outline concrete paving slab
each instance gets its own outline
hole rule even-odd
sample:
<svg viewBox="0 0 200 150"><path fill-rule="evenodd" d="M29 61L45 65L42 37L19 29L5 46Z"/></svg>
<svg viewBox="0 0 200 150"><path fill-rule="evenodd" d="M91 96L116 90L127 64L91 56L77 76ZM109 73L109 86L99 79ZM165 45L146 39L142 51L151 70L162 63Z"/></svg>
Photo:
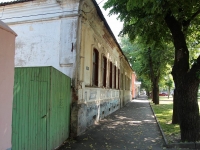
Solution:
<svg viewBox="0 0 200 150"><path fill-rule="evenodd" d="M126 106L100 121L99 124L89 127L87 131L73 140L67 140L58 150L65 150L69 149L78 150L132 150L157 150L166 149L163 146L164 142L156 121L148 101L145 96L139 98L128 103Z"/></svg>

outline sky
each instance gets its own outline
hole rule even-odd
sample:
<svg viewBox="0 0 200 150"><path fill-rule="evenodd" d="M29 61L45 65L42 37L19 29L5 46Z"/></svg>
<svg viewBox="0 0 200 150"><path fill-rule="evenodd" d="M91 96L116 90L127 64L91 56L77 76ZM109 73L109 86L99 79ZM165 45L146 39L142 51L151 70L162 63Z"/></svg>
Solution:
<svg viewBox="0 0 200 150"><path fill-rule="evenodd" d="M112 31L118 41L119 41L118 35L121 30L123 26L123 23L116 19L117 17L116 15L108 16L109 10L105 11L103 8L104 3L108 0L96 0L97 3L100 7L104 16ZM0 2L13 1L11 0L0 0Z"/></svg>
<svg viewBox="0 0 200 150"><path fill-rule="evenodd" d="M97 4L99 5L104 16L111 29L119 43L119 40L118 35L120 31L121 31L123 27L123 23L118 20L117 21L117 16L115 15L108 16L109 12L108 8L106 11L105 11L103 7L104 3L108 0L96 0Z"/></svg>

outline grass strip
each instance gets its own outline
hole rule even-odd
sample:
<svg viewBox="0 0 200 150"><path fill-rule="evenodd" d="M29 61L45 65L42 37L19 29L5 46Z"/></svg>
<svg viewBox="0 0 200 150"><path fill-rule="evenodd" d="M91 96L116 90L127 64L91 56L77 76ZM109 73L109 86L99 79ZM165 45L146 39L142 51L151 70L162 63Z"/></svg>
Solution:
<svg viewBox="0 0 200 150"><path fill-rule="evenodd" d="M166 96L160 96L159 98L160 100L160 104L158 105L154 105L156 104L151 103L151 105L153 109L157 119L163 131L168 142L169 143L173 143L180 142L180 129L179 125L175 125L171 123L172 121L173 103L173 99L171 95L169 98ZM200 97L198 97L198 103L200 107ZM150 99L149 99L150 101L152 100Z"/></svg>
<svg viewBox="0 0 200 150"><path fill-rule="evenodd" d="M172 118L173 104L171 103L155 105L152 102L151 105L156 115L158 121L165 135L167 140L168 140L168 143L172 143L177 141L180 140L180 130L179 125L176 125L172 124Z"/></svg>

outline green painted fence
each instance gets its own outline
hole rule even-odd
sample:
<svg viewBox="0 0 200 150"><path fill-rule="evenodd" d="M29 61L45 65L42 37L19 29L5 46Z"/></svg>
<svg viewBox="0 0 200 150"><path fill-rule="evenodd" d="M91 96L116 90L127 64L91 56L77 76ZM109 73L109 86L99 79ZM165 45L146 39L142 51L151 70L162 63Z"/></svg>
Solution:
<svg viewBox="0 0 200 150"><path fill-rule="evenodd" d="M52 67L26 67L24 68L15 68L15 76L14 91L13 108L12 131L12 150L52 150L61 145L64 140L68 138L69 134L70 106L71 97L70 78L65 75Z"/></svg>

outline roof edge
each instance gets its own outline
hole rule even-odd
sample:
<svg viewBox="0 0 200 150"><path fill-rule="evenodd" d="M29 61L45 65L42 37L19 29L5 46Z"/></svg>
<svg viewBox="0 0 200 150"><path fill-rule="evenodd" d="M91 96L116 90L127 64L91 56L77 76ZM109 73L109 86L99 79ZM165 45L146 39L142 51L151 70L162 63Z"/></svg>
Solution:
<svg viewBox="0 0 200 150"><path fill-rule="evenodd" d="M0 6L12 5L13 4L26 2L31 1L35 1L33 0L12 0L14 1L4 2L0 2Z"/></svg>
<svg viewBox="0 0 200 150"><path fill-rule="evenodd" d="M101 19L103 20L104 24L108 31L111 35L113 38L119 49L123 55L129 66L132 70L133 71L134 71L129 63L128 59L127 58L123 52L121 48L114 35L112 31L105 18L99 6L96 1L97 0L92 0L97 10L97 12Z"/></svg>
<svg viewBox="0 0 200 150"><path fill-rule="evenodd" d="M16 36L18 35L6 24L2 21L0 19L0 28L9 32Z"/></svg>

